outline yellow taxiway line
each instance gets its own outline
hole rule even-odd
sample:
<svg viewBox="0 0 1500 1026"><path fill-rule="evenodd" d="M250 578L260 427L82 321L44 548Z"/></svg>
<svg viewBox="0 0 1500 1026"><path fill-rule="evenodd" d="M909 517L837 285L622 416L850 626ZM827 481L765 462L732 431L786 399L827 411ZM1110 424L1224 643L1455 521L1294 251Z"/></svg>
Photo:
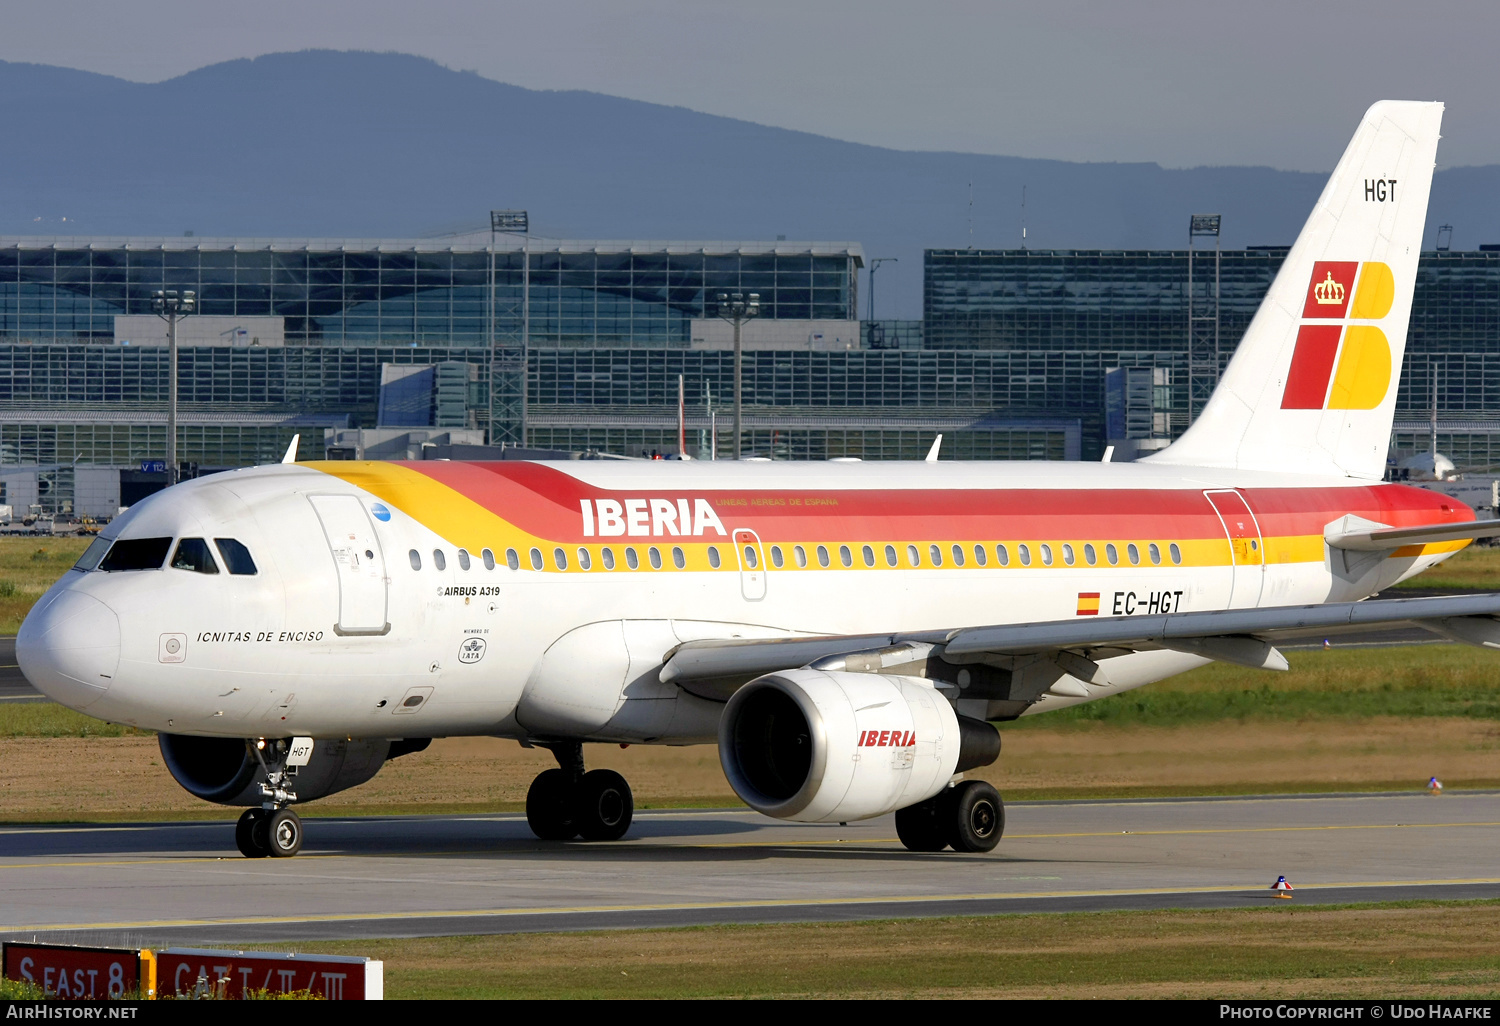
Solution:
<svg viewBox="0 0 1500 1026"><path fill-rule="evenodd" d="M823 899L795 898L611 905L549 906L475 909L451 909L274 916L118 921L16 925L0 924L0 932L34 932L64 930L147 929L322 923L348 923L448 918L519 917L537 915L624 913L869 905L874 904L913 904L929 902L971 902L1016 899L1052 899L1086 897L1117 897L1188 894L1264 892L1264 888L1203 886L1193 887L994 892L982 893L873 896ZM1500 878L1333 882L1298 885L1298 892L1345 888L1384 888L1456 885L1498 885Z"/></svg>

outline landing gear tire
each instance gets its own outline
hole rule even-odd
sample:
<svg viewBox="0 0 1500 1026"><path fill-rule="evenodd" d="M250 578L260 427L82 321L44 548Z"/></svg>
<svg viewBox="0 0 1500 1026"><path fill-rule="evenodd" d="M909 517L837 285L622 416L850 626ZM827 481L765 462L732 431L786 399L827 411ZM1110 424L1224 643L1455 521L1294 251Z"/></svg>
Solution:
<svg viewBox="0 0 1500 1026"><path fill-rule="evenodd" d="M573 785L569 774L559 768L546 770L536 777L529 788L526 803L527 820L531 830L539 839L553 841L570 840L580 833L574 817Z"/></svg>
<svg viewBox="0 0 1500 1026"><path fill-rule="evenodd" d="M985 781L966 781L947 791L949 814L950 844L955 851L972 853L989 852L997 846L1003 834L1005 822L1003 803L996 789Z"/></svg>
<svg viewBox="0 0 1500 1026"><path fill-rule="evenodd" d="M268 852L272 857L287 858L297 855L302 849L304 835L300 817L290 809L284 808L270 814L265 822L264 835L267 842Z"/></svg>
<svg viewBox="0 0 1500 1026"><path fill-rule="evenodd" d="M593 841L613 841L623 836L631 824L633 816L633 795L626 780L619 773L609 770L597 769L584 774L577 786L574 797L574 824L583 839Z"/></svg>
<svg viewBox="0 0 1500 1026"><path fill-rule="evenodd" d="M895 817L898 837L907 849L914 852L938 852L949 846L948 818L945 814L949 791L946 790L933 798L897 811Z"/></svg>
<svg viewBox="0 0 1500 1026"><path fill-rule="evenodd" d="M261 808L250 808L243 812L235 827L235 839L238 850L247 858L257 858L266 857L271 854L265 828L266 811Z"/></svg>

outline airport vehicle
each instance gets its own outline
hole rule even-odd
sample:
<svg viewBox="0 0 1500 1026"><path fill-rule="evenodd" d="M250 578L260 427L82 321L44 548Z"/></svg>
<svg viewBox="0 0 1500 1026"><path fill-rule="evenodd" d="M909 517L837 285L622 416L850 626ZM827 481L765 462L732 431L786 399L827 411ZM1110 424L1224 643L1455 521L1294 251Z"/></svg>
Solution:
<svg viewBox="0 0 1500 1026"><path fill-rule="evenodd" d="M143 501L112 522L26 619L17 643L21 669L48 696L91 715L158 730L165 764L181 785L203 799L246 808L236 838L245 855L294 856L304 836L292 805L356 785L435 736L495 735L550 749L560 765L537 776L526 801L529 824L542 839L617 839L630 826L630 786L616 772L584 768L583 743L717 744L729 783L753 809L793 821L844 821L896 812L900 838L912 850L990 851L1004 832L1003 801L990 785L961 775L999 756L998 722L1113 695L1215 660L1284 669L1279 640L1408 622L1475 644L1500 646L1500 596L1361 601L1500 528L1444 495L1382 481L1442 110L1440 103L1381 102L1369 109L1201 417L1170 447L1137 464L928 462L312 462L247 469L183 483Z"/></svg>

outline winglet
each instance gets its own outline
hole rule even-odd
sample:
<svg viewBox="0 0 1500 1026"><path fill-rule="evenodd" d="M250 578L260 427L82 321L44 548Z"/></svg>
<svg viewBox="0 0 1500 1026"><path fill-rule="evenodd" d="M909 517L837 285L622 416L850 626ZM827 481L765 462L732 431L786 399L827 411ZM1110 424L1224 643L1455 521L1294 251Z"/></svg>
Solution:
<svg viewBox="0 0 1500 1026"><path fill-rule="evenodd" d="M935 462L937 461L940 448L943 437L942 433L938 433L925 459L926 462Z"/></svg>
<svg viewBox="0 0 1500 1026"><path fill-rule="evenodd" d="M300 433L293 436L285 454L280 462L284 464L296 463L300 437Z"/></svg>

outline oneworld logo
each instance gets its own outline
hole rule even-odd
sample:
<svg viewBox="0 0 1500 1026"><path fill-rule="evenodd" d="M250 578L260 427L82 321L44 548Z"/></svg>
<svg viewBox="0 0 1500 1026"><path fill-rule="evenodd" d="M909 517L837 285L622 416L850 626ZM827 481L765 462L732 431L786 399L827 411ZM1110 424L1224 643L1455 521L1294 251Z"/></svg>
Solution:
<svg viewBox="0 0 1500 1026"><path fill-rule="evenodd" d="M706 499L628 498L622 500L610 499L580 500L583 537L631 536L635 537L702 536L709 531L728 537L724 526Z"/></svg>

